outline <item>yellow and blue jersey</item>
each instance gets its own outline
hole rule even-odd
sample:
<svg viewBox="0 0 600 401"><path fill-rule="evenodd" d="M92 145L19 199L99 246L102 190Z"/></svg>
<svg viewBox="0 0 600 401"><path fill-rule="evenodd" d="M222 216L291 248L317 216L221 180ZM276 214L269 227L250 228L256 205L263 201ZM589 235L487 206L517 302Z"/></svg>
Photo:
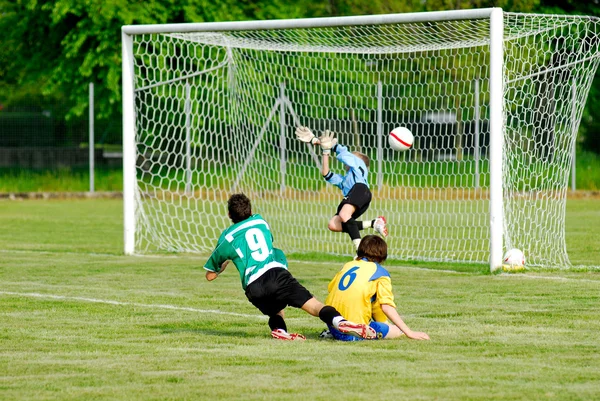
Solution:
<svg viewBox="0 0 600 401"><path fill-rule="evenodd" d="M342 316L349 320L357 323L368 324L373 320L379 322L386 322L387 318L381 309L381 304L388 304L396 309L389 272L378 263L361 260L355 260L344 265L342 269L338 272L329 284L328 289L329 293L324 304L332 306L339 311Z"/></svg>

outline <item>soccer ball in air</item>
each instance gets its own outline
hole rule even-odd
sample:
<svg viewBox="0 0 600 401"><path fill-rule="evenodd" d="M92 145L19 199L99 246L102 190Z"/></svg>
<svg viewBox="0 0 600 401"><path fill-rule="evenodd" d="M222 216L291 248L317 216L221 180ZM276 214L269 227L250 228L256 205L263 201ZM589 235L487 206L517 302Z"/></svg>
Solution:
<svg viewBox="0 0 600 401"><path fill-rule="evenodd" d="M389 144L392 149L396 151L404 151L410 149L412 146L414 141L414 137L410 130L404 127L395 127L389 134L388 138Z"/></svg>
<svg viewBox="0 0 600 401"><path fill-rule="evenodd" d="M509 250L504 254L503 261L503 271L516 271L523 270L525 266L525 257L522 251L518 249L514 248Z"/></svg>

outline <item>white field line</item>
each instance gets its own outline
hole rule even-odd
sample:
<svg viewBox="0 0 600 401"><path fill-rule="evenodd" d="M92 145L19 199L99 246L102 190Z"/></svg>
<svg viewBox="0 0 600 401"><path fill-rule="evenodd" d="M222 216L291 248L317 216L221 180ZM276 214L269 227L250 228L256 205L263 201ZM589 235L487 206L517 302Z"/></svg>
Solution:
<svg viewBox="0 0 600 401"><path fill-rule="evenodd" d="M551 280L555 281L570 282L568 281L580 282L600 284L600 280L580 279L576 278L572 278L552 276L541 276L525 274L504 274L504 273L497 276L504 278L508 277L509 278L520 278L518 277L529 279Z"/></svg>
<svg viewBox="0 0 600 401"><path fill-rule="evenodd" d="M165 258L169 259L182 257L179 255L134 255L128 256L121 254L102 253L88 252L59 251L31 250L12 250L0 249L0 253L4 253L25 254L32 254L55 255L80 255L102 257L113 257L117 258L126 257L154 258ZM189 256L184 256L187 258L192 258Z"/></svg>
<svg viewBox="0 0 600 401"><path fill-rule="evenodd" d="M48 299L83 302L105 304L110 305L160 309L175 310L206 314L227 315L248 318L266 319L268 317L261 315L256 315L246 314L216 310L209 310L163 304L148 304L124 302L84 297L69 296L35 293L25 293L5 291L0 291L0 295L9 295L21 297L26 297L44 299Z"/></svg>
<svg viewBox="0 0 600 401"><path fill-rule="evenodd" d="M226 315L253 319L266 320L268 316L257 314L246 314L231 312L216 310L209 310L187 307L183 307L165 304L149 304L133 303L99 299L94 298L70 296L66 296L50 294L32 293L25 293L5 291L0 291L0 295L8 295L27 298L50 299L64 301L75 301L80 302L95 303L118 306L139 307L153 309L159 309L176 310L204 314ZM316 318L308 315L304 315L299 317L286 317L285 321L312 321ZM411 317L415 315L402 315L406 317Z"/></svg>

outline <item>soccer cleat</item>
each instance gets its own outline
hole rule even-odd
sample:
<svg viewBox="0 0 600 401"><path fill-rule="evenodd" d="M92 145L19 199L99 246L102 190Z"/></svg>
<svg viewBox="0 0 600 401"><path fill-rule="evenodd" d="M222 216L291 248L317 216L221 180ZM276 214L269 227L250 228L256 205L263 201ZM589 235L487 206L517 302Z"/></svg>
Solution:
<svg viewBox="0 0 600 401"><path fill-rule="evenodd" d="M320 333L319 338L334 338L330 331L331 330L325 329Z"/></svg>
<svg viewBox="0 0 600 401"><path fill-rule="evenodd" d="M288 333L284 330L282 329L276 329L271 332L272 337L275 339L291 341L303 341L306 339L303 335L295 333Z"/></svg>
<svg viewBox="0 0 600 401"><path fill-rule="evenodd" d="M388 235L387 223L385 217L383 216L378 216L375 220L373 227L378 233L384 237L387 237Z"/></svg>
<svg viewBox="0 0 600 401"><path fill-rule="evenodd" d="M373 328L368 325L364 324L359 324L344 320L339 323L337 330L344 334L360 337L364 339L375 339L377 334Z"/></svg>

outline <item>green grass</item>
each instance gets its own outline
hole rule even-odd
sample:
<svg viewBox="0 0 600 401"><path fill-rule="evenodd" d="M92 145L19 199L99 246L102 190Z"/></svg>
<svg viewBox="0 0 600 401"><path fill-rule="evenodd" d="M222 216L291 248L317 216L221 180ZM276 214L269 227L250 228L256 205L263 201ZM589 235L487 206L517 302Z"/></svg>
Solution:
<svg viewBox="0 0 600 401"><path fill-rule="evenodd" d="M596 190L600 190L600 155L590 152L579 152L576 157L576 185L577 189Z"/></svg>
<svg viewBox="0 0 600 401"><path fill-rule="evenodd" d="M433 340L424 343L405 339L378 342L344 343L317 339L323 323L296 309L287 309L288 327L308 336L306 343L285 343L269 339L266 321L246 300L236 274L230 270L213 283L205 281L202 266L206 256L178 256L122 257L122 204L120 200L0 201L0 393L0 400L323 400L338 399L501 400L587 400L600 399L600 272L594 270L492 275L479 271L451 271L452 266L422 263L418 265L395 262L388 265L399 310L410 327L427 332ZM568 203L567 242L571 258L600 264L600 224L590 224L600 213L600 201L581 200ZM292 255L291 272L319 298L324 300L327 284L346 258L316 255Z"/></svg>
<svg viewBox="0 0 600 401"><path fill-rule="evenodd" d="M401 154L397 159L386 161L383 166L385 184L394 187L410 187L421 188L426 187L461 188L474 186L474 163L466 159L462 162L446 161L419 163L406 162ZM43 170L0 168L0 192L54 192L89 191L89 173L87 168L66 168L51 170ZM303 161L291 160L287 167L287 184L289 188L317 191L326 186L319 173L309 159ZM584 151L577 153L576 164L576 189L581 190L600 190L600 155ZM193 173L192 182L196 185L212 188L217 187L229 188L237 178L236 174L232 169L215 167L211 161L206 161ZM177 191L183 191L185 187L185 171L181 169L168 169L163 165L156 165L154 169L141 174L139 178L145 183ZM95 190L100 191L122 191L123 179L121 169L100 167L95 169ZM266 169L263 160L259 159L249 168L257 170L266 177L261 184L261 191L266 184L271 189L278 189L280 169L278 159L273 159L273 165ZM480 166L481 175L479 185L486 187L490 184L487 162L483 161ZM548 176L549 172L545 172L542 176ZM552 187L544 184L544 188ZM570 188L570 178L567 186ZM337 163L333 168L338 169Z"/></svg>
<svg viewBox="0 0 600 401"><path fill-rule="evenodd" d="M89 191L89 169L85 168L73 168L45 169L41 170L33 169L0 168L0 193L19 192L82 192ZM121 167L117 168L97 168L94 173L95 177L95 181L94 186L96 191L122 191L123 185L123 177Z"/></svg>

